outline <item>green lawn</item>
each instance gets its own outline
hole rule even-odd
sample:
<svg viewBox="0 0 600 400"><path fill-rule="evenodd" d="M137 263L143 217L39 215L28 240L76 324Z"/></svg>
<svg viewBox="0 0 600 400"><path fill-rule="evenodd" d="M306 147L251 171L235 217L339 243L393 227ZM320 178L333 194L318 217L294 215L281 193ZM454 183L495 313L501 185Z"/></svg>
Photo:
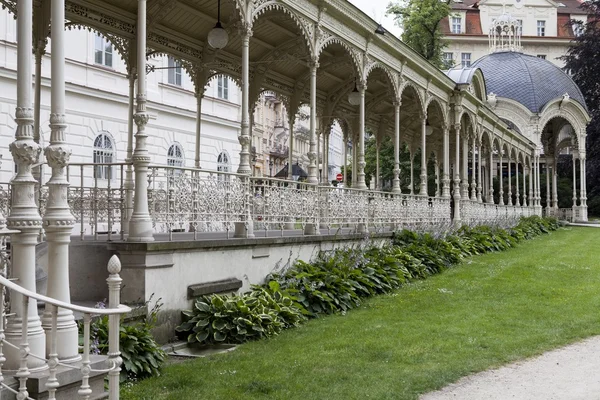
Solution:
<svg viewBox="0 0 600 400"><path fill-rule="evenodd" d="M473 257L457 267L429 279L406 286L395 293L370 299L360 308L343 315L329 316L310 321L299 328L285 332L275 339L244 344L231 353L165 367L161 377L147 380L122 391L123 399L385 399L416 399L418 395L444 386L466 375L537 354L600 333L600 295L600 228L566 228L524 243L508 251Z"/></svg>

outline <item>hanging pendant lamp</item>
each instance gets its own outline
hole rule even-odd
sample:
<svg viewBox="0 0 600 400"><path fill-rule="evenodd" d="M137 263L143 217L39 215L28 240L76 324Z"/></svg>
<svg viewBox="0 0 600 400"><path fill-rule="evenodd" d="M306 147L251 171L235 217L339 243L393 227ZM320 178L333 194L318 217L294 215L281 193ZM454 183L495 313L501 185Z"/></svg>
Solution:
<svg viewBox="0 0 600 400"><path fill-rule="evenodd" d="M355 106L360 105L361 100L361 96L360 93L357 88L356 81L354 87L353 91L348 95L348 101L351 105Z"/></svg>
<svg viewBox="0 0 600 400"><path fill-rule="evenodd" d="M207 39L210 46L215 49L220 49L224 48L227 44L229 39L227 31L222 27L220 19L221 13L221 2L222 1L218 0L218 13L217 22L215 26L209 33Z"/></svg>

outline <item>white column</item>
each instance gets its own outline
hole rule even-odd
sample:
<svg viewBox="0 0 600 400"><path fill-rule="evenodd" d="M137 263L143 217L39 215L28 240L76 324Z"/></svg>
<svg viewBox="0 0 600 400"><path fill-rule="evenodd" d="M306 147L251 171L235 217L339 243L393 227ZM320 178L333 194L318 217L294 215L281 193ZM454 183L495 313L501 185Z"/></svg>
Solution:
<svg viewBox="0 0 600 400"><path fill-rule="evenodd" d="M572 196L573 204L573 208L574 210L577 206L577 190L576 181L577 183L576 176L576 159L574 155L572 156L573 182L573 198Z"/></svg>
<svg viewBox="0 0 600 400"><path fill-rule="evenodd" d="M582 168L583 172L582 173L582 190L583 194L580 200L581 204L581 215L584 222L588 220L587 215L587 188L586 184L587 176L586 158L585 153L581 155Z"/></svg>
<svg viewBox="0 0 600 400"><path fill-rule="evenodd" d="M499 182L499 205L503 205L505 204L504 199L503 178L503 159L502 154L503 150L501 148L499 151L499 174L498 178Z"/></svg>
<svg viewBox="0 0 600 400"><path fill-rule="evenodd" d="M242 109L241 132L239 138L238 137L241 146L240 157L240 163L237 171L239 174L250 175L251 173L250 156L250 148L251 142L250 133L249 88L249 42L252 35L252 30L248 27L241 27L240 33L242 44Z"/></svg>
<svg viewBox="0 0 600 400"><path fill-rule="evenodd" d="M443 167L442 190L442 198L450 198L450 159L449 130L447 126L443 126Z"/></svg>
<svg viewBox="0 0 600 400"><path fill-rule="evenodd" d="M365 161L364 152L365 150L364 145L365 123L365 85L361 84L359 89L360 95L359 118L358 147L357 145L358 153L357 166L358 170L357 177L357 189L367 189L365 181Z"/></svg>
<svg viewBox="0 0 600 400"><path fill-rule="evenodd" d="M460 204L461 196L461 192L460 165L460 141L461 125L459 124L454 125L456 138L455 155L455 162L454 191L453 195L455 207L454 208L454 222L456 226L460 226L461 222Z"/></svg>
<svg viewBox="0 0 600 400"><path fill-rule="evenodd" d="M318 63L314 62L310 64L310 132L309 151L308 155L309 159L308 176L307 182L315 184L318 183L318 163L316 149L317 145L316 140L316 108L317 74Z"/></svg>
<svg viewBox="0 0 600 400"><path fill-rule="evenodd" d="M392 193L399 194L401 193L400 182L400 162L399 158L400 152L400 111L401 103L398 99L394 104L395 116L394 141L394 173Z"/></svg>
<svg viewBox="0 0 600 400"><path fill-rule="evenodd" d="M147 0L138 0L137 43L137 72L139 70L137 84L137 104L134 119L137 126L137 131L135 136L136 144L132 157L135 173L135 187L134 208L130 221L128 241L141 242L148 242L154 240L153 235L152 220L150 216L148 206L147 183L148 169L151 159L146 144L147 135L145 131L149 118L146 108L147 99L146 88L146 6Z"/></svg>
<svg viewBox="0 0 600 400"><path fill-rule="evenodd" d="M510 207L511 206L513 205L512 196L512 162L511 157L509 151L508 162L508 184L507 203Z"/></svg>
<svg viewBox="0 0 600 400"><path fill-rule="evenodd" d="M414 153L411 148L409 153L410 157L410 194L413 195L414 193Z"/></svg>
<svg viewBox="0 0 600 400"><path fill-rule="evenodd" d="M131 164L133 155L133 127L134 123L133 119L134 113L134 97L136 74L136 69L131 66L128 76L129 83L128 120L127 145L126 162ZM125 193L125 210L124 225L122 228L125 234L129 234L129 223L133 209L134 190L135 188L133 176L133 169L131 165L127 165L125 173L124 185Z"/></svg>
<svg viewBox="0 0 600 400"><path fill-rule="evenodd" d="M343 172L342 170L343 178L343 182L345 187L347 187L347 171L348 165L347 158L348 140L348 136L346 131L344 131L343 134L343 163Z"/></svg>
<svg viewBox="0 0 600 400"><path fill-rule="evenodd" d="M529 192L529 196L528 206L530 207L534 207L535 205L534 185L533 182L534 170L535 162L534 164L533 162L532 167L528 172L529 188L528 194Z"/></svg>
<svg viewBox="0 0 600 400"><path fill-rule="evenodd" d="M579 196L580 198L580 205L583 205L584 189L584 162L581 156L580 156L579 160L580 168L580 172L579 170L580 176Z"/></svg>
<svg viewBox="0 0 600 400"><path fill-rule="evenodd" d="M550 185L550 173L551 175L550 168L550 163L549 165L548 160L546 157L546 210L550 209L551 206L550 201L550 193L552 192L552 188Z"/></svg>
<svg viewBox="0 0 600 400"><path fill-rule="evenodd" d="M45 215L43 221L46 233L48 250L48 279L47 296L70 304L69 267L69 251L70 235L75 221L67 202L69 184L65 172L72 150L68 144L65 132L67 127L65 113L65 76L64 72L65 58L64 50L65 44L64 22L65 18L65 0L51 0L51 17L53 22L51 28L51 106L50 125L51 131L50 144L45 150L46 159L53 173L48 183L49 192ZM78 353L78 329L71 310L59 308L57 319L57 355L61 361L75 361L81 358ZM43 317L43 327L48 333L52 328L52 306L47 303ZM52 352L48 341L46 352L47 356Z"/></svg>
<svg viewBox="0 0 600 400"><path fill-rule="evenodd" d="M492 204L494 204L494 196L493 198L494 193L493 180L494 170L496 169L493 158L494 158L493 153L493 147L494 146L490 145L489 154L489 164L488 168L489 176L489 183L488 196L487 203Z"/></svg>
<svg viewBox="0 0 600 400"><path fill-rule="evenodd" d="M523 169L523 173L524 171L523 178L523 199L522 206L527 207L529 206L530 198L528 203L527 186L527 180L530 175L529 167L527 163L526 163L524 158Z"/></svg>
<svg viewBox="0 0 600 400"><path fill-rule="evenodd" d="M463 142L463 147L462 170L462 180L461 178L462 184L461 197L465 200L469 200L469 189L468 166L468 161L469 143L468 136L467 134Z"/></svg>
<svg viewBox="0 0 600 400"><path fill-rule="evenodd" d="M17 167L17 174L10 183L13 193L10 214L7 219L7 224L10 229L17 229L21 232L11 235L12 278L16 278L21 287L36 292L35 267L37 237L40 232L42 221L35 203L35 180L32 174L32 165L38 161L41 149L39 145L33 140L34 120L31 95L32 87L31 60L32 48L32 21L33 13L32 0L18 0L17 5L17 105L15 115L16 128L15 141L10 144L9 148ZM41 356L45 354L45 336L37 310L37 302L31 298L25 311L22 296L14 292L11 297L11 316L7 321L5 336L7 341L16 346L22 343L21 323L23 318L27 318L27 330L26 341L31 352ZM19 369L21 356L19 351L5 345L4 349L6 361L2 369L11 370ZM29 356L27 365L32 368L44 367L45 363Z"/></svg>
<svg viewBox="0 0 600 400"><path fill-rule="evenodd" d="M197 105L196 118L196 129L195 152L195 168L201 168L201 162L200 164L201 154L201 133L202 123L201 119L202 111L202 100L204 96L204 87L199 87L201 88L196 88L195 96ZM197 85L201 85L198 82Z"/></svg>
<svg viewBox="0 0 600 400"><path fill-rule="evenodd" d="M288 152L288 172L287 179L291 181L293 180L292 174L293 164L294 138L294 131L295 115L292 115L293 111L289 111L289 129Z"/></svg>
<svg viewBox="0 0 600 400"><path fill-rule="evenodd" d="M516 206L520 206L519 177L519 168L518 157L515 163L515 165L516 174L515 175L515 193L516 197L514 205Z"/></svg>
<svg viewBox="0 0 600 400"><path fill-rule="evenodd" d="M380 183L380 154L379 156L380 148L380 142L379 135L377 135L376 138L376 162L375 183L375 190L381 190Z"/></svg>
<svg viewBox="0 0 600 400"><path fill-rule="evenodd" d="M472 155L471 166L472 172L470 186L471 191L470 196L472 201L477 201L477 183L476 185L477 180L476 159L476 137L474 133L472 144Z"/></svg>
<svg viewBox="0 0 600 400"><path fill-rule="evenodd" d="M436 153L434 160L434 164L435 182L435 193L434 197L439 197L440 195L440 173L439 158Z"/></svg>
<svg viewBox="0 0 600 400"><path fill-rule="evenodd" d="M427 116L425 113L422 117L421 136L421 160L420 183L420 188L419 195L424 196L428 196L427 183L427 164L428 156L427 158L426 139L426 128Z"/></svg>
<svg viewBox="0 0 600 400"><path fill-rule="evenodd" d="M557 187L558 175L556 169L556 164L553 164L552 185L553 190L552 193L552 206L554 209L558 209L558 196Z"/></svg>
<svg viewBox="0 0 600 400"><path fill-rule="evenodd" d="M357 188L357 184L358 180L357 174L358 166L357 168L358 162L357 164L358 158L358 133L353 134L352 146L352 188Z"/></svg>
<svg viewBox="0 0 600 400"><path fill-rule="evenodd" d="M35 57L35 78L34 111L34 140L38 145L40 142L41 107L41 89L42 67L43 55L45 54L46 40L45 38L38 38L34 51ZM32 173L37 182L36 195L36 203L39 205L40 190L43 183L43 165L40 165L33 169ZM38 33L43 30L38 29Z"/></svg>
<svg viewBox="0 0 600 400"><path fill-rule="evenodd" d="M478 143L478 149L477 182L477 201L480 203L482 203L483 179L482 170L482 154L483 150L482 147L482 143L480 140Z"/></svg>
<svg viewBox="0 0 600 400"><path fill-rule="evenodd" d="M331 127L332 126L328 125L327 129L324 133L324 141L323 160L324 158L323 165L323 178L324 176L323 184L329 186L331 183L329 177L329 157L330 141Z"/></svg>
<svg viewBox="0 0 600 400"><path fill-rule="evenodd" d="M536 156L536 173L537 187L536 185L537 193L537 206L541 208L541 176L540 159L540 155Z"/></svg>

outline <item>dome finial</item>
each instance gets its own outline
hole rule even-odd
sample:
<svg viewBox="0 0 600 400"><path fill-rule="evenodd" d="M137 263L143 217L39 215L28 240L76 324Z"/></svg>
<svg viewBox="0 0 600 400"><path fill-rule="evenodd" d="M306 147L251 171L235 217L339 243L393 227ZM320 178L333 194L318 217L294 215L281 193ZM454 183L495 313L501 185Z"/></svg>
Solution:
<svg viewBox="0 0 600 400"><path fill-rule="evenodd" d="M521 46L522 26L520 21L512 17L512 15L506 11L506 1L503 1L503 13L497 18L492 21L489 32L489 37L490 53L507 51L520 52L522 48Z"/></svg>

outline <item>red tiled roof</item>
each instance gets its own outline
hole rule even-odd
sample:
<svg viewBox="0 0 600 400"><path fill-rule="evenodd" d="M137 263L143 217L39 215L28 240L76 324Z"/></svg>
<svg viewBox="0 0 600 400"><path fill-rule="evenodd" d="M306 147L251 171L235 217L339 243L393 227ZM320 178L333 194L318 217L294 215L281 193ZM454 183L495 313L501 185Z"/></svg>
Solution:
<svg viewBox="0 0 600 400"><path fill-rule="evenodd" d="M583 2L583 0L557 0L557 3L561 3L564 4L564 7L561 6L557 8L557 13L562 14L585 14L585 11L580 8L580 6Z"/></svg>
<svg viewBox="0 0 600 400"><path fill-rule="evenodd" d="M454 1L452 2L451 7L453 10L466 10L470 9L477 8L480 0L464 0L460 3L458 3Z"/></svg>

